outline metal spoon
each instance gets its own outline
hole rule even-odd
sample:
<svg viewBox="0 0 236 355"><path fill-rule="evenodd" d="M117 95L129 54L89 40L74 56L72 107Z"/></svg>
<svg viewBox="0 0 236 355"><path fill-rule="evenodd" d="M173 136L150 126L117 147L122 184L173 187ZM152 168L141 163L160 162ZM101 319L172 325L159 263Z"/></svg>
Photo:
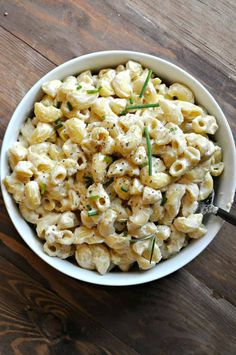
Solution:
<svg viewBox="0 0 236 355"><path fill-rule="evenodd" d="M208 214L213 214L219 216L223 219L231 224L236 226L236 216L235 216L228 212L224 210L219 207L214 206L214 204L213 203L215 194L214 189L212 192L206 200L200 202L199 205L198 210L197 208L198 213L202 213L203 215Z"/></svg>

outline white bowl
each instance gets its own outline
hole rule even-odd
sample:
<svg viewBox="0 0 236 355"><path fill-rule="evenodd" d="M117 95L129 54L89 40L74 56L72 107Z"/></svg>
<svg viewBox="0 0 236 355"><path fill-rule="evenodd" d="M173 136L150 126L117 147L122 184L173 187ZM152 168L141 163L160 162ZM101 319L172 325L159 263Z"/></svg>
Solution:
<svg viewBox="0 0 236 355"><path fill-rule="evenodd" d="M42 94L41 85L46 81L58 78L61 79L88 69L96 70L107 67L113 67L125 62L130 59L137 61L147 67L152 68L154 72L165 81L170 82L180 82L185 84L191 88L196 98L197 103L204 106L208 112L216 117L219 125L219 129L216 135L216 139L223 149L224 155L225 170L223 174L219 179L219 183L217 189L216 204L224 209L229 210L230 204L233 200L235 190L236 178L236 164L234 140L228 123L221 109L215 100L201 83L185 71L173 64L163 59L151 55L129 51L106 51L88 54L71 60L59 66L47 74L32 87L22 100L16 109L13 115L6 131L2 146L1 159L1 179L10 173L7 154L8 150L17 139L21 127L27 116L32 110L34 102L38 100ZM151 281L165 276L177 270L185 265L202 252L213 239L222 226L222 220L212 215L207 221L207 227L208 231L205 236L198 240L193 241L179 253L171 258L162 262L152 269L148 271L112 272L102 276L95 272L83 269L65 260L53 257L50 257L43 252L42 244L34 232L20 214L17 206L1 182L3 196L7 210L11 219L17 230L29 247L43 260L56 269L68 275L77 279L96 284L118 286L139 284Z"/></svg>

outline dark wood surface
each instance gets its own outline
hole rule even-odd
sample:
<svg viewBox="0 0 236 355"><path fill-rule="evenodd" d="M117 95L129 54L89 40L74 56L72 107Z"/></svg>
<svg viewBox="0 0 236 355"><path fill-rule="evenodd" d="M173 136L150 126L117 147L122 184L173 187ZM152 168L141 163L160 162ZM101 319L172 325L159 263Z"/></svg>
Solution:
<svg viewBox="0 0 236 355"><path fill-rule="evenodd" d="M235 227L225 224L215 239L205 251L187 266L165 278L145 285L119 288L96 286L77 281L58 272L39 259L25 244L12 225L1 198L0 203L0 288L0 354L69 354L175 354L236 354L236 270L235 266L236 244ZM131 0L106 0L54 0L34 1L0 0L0 70L1 78L0 101L0 138L2 142L5 129L17 104L29 89L38 79L57 65L69 59L93 51L109 49L127 49L147 52L167 59L187 70L199 79L217 99L225 113L235 137L236 133L235 105L236 87L236 52L235 48L236 26L236 0Z"/></svg>

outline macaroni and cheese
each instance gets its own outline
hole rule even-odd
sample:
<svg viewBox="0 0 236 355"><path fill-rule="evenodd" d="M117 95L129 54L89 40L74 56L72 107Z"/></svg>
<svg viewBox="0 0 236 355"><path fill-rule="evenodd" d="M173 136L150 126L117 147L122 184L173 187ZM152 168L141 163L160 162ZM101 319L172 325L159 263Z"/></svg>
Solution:
<svg viewBox="0 0 236 355"><path fill-rule="evenodd" d="M141 64L130 60L124 65L120 65L115 69L102 69L96 75L88 70L77 76L70 76L62 80L53 80L43 84L42 89L44 94L40 102L34 104L34 116L27 119L21 130L18 140L9 151L9 163L13 173L4 179L5 186L16 202L24 219L35 226L37 234L42 241L44 252L51 256L56 256L63 259L74 256L79 266L103 274L117 266L123 271L128 271L135 262L141 270L146 270L152 268L163 259L167 259L187 245L190 240L202 237L207 231L203 223L203 215L197 212L199 201L205 200L213 190L213 177L219 176L223 172L224 166L221 149L211 138L218 128L215 117L208 114L204 108L196 104L194 95L188 87L180 83L174 83L168 86L149 69L143 68Z"/></svg>

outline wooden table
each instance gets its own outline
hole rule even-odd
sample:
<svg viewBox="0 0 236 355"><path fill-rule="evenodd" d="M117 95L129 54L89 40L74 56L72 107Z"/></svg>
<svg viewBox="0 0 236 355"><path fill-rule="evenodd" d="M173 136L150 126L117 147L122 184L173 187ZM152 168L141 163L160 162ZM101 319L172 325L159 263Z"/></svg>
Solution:
<svg viewBox="0 0 236 355"><path fill-rule="evenodd" d="M226 223L210 246L190 264L166 278L144 285L120 288L96 286L77 281L58 272L39 259L25 244L12 225L1 198L0 226L1 242L0 267L1 271L0 314L0 354L8 354L120 354L236 354L236 298L236 276L235 261L236 249L235 228ZM217 99L224 111L232 129L236 135L235 107L236 79L235 62L236 0L142 0L119 0L113 1L85 0L33 1L1 0L0 5L0 35L1 43L0 66L1 79L0 102L0 136L1 140L15 107L32 85L42 76L56 66L71 58L93 51L111 49L127 49L147 52L165 58L187 70L199 79Z"/></svg>

